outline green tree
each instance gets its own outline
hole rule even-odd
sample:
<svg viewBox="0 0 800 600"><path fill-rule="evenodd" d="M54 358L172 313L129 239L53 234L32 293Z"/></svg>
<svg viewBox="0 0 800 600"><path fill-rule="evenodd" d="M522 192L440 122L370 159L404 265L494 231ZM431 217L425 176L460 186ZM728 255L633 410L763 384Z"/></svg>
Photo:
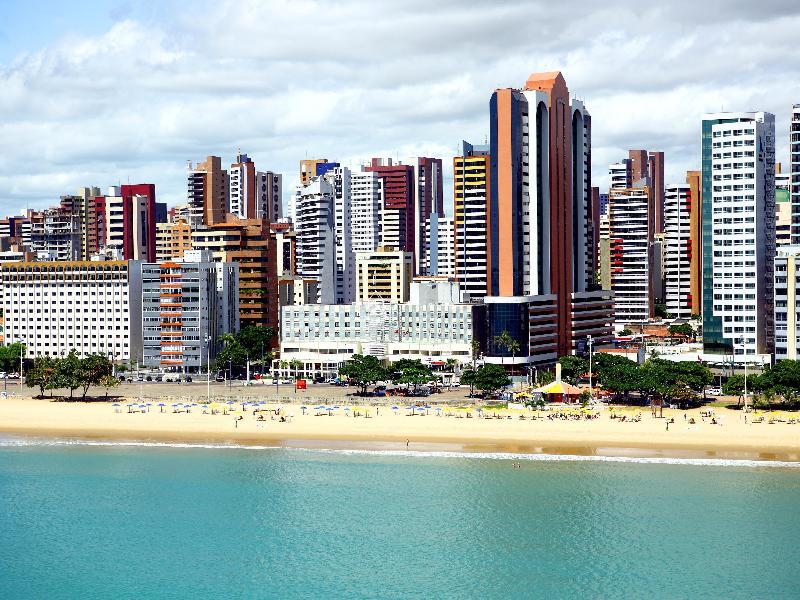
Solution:
<svg viewBox="0 0 800 600"><path fill-rule="evenodd" d="M738 374L730 376L722 386L722 390L723 394L731 396L742 396L744 391L744 376Z"/></svg>
<svg viewBox="0 0 800 600"><path fill-rule="evenodd" d="M639 365L625 357L602 352L594 355L593 360L594 380L606 390L618 396L622 396L626 402L631 392L637 391L639 383Z"/></svg>
<svg viewBox="0 0 800 600"><path fill-rule="evenodd" d="M339 375L347 377L348 381L358 386L360 395L366 395L368 386L382 380L387 379L387 372L377 357L369 355L354 354L351 359L345 362L339 370Z"/></svg>
<svg viewBox="0 0 800 600"><path fill-rule="evenodd" d="M467 365L462 371L460 377L460 382L470 386L470 396L474 395L475 378L477 371L473 366Z"/></svg>
<svg viewBox="0 0 800 600"><path fill-rule="evenodd" d="M682 324L673 324L669 326L668 330L670 335L675 336L683 336L689 339L694 339L694 330L689 323L684 323Z"/></svg>
<svg viewBox="0 0 800 600"><path fill-rule="evenodd" d="M499 335L494 337L494 341L495 345L505 348L506 351L511 353L512 357L512 371L513 369L513 364L516 353L520 350L520 346L516 339L514 339L506 329ZM504 365L504 356L502 359Z"/></svg>
<svg viewBox="0 0 800 600"><path fill-rule="evenodd" d="M92 354L80 360L78 375L80 383L82 387L82 398L85 399L90 387L94 385L100 385L104 378L113 374L113 366L110 360L106 356L99 354Z"/></svg>
<svg viewBox="0 0 800 600"><path fill-rule="evenodd" d="M588 372L588 360L578 356L569 355L567 356L563 356L558 360L561 367L562 379L571 384L576 385L579 379Z"/></svg>
<svg viewBox="0 0 800 600"><path fill-rule="evenodd" d="M409 384L413 385L415 390L421 385L433 380L434 377L429 366L425 365L418 359L403 359L391 364L390 378L397 384Z"/></svg>
<svg viewBox="0 0 800 600"><path fill-rule="evenodd" d="M511 380L507 375L503 366L489 363L481 366L477 371L475 375L475 387L482 392L484 398L495 395L501 389L510 384Z"/></svg>
<svg viewBox="0 0 800 600"><path fill-rule="evenodd" d="M52 357L46 356L40 356L35 358L32 365L25 374L25 384L29 387L33 388L38 387L40 391L39 397L44 397L45 391L54 389L56 368L55 361Z"/></svg>
<svg viewBox="0 0 800 600"><path fill-rule="evenodd" d="M627 328L623 328L619 333L620 336L632 336L634 333L631 329Z"/></svg>
<svg viewBox="0 0 800 600"><path fill-rule="evenodd" d="M551 371L539 371L537 377L539 386L543 387L555 381L555 374Z"/></svg>
<svg viewBox="0 0 800 600"><path fill-rule="evenodd" d="M70 393L69 399L73 398L74 391L82 386L81 361L78 356L77 351L73 349L67 356L56 360L55 387L69 389Z"/></svg>
<svg viewBox="0 0 800 600"><path fill-rule="evenodd" d="M6 346L0 346L0 370L9 373L15 372L19 370L21 356L23 355L26 346L20 342L16 342Z"/></svg>
<svg viewBox="0 0 800 600"><path fill-rule="evenodd" d="M298 359L293 359L289 361L289 366L295 373L295 379L299 379L300 375L299 376L299 371L303 366L303 362Z"/></svg>
<svg viewBox="0 0 800 600"><path fill-rule="evenodd" d="M103 377L100 383L105 389L105 393L106 401L108 398L108 392L110 388L115 388L121 384L118 378L112 375L108 375Z"/></svg>

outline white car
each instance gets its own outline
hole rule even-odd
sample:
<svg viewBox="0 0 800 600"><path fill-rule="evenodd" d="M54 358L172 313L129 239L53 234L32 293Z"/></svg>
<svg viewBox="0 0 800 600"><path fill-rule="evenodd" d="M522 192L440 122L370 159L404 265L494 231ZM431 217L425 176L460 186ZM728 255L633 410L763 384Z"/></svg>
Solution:
<svg viewBox="0 0 800 600"><path fill-rule="evenodd" d="M710 388L706 390L706 394L709 395L714 396L718 396L722 395L722 390L719 388Z"/></svg>

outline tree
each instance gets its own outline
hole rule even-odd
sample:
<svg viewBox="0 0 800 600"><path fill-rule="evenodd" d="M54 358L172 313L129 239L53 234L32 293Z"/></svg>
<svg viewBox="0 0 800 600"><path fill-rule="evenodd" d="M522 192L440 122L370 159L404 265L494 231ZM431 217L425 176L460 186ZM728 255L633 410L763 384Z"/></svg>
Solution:
<svg viewBox="0 0 800 600"><path fill-rule="evenodd" d="M736 374L731 376L727 380L722 386L722 390L723 394L733 396L742 396L744 391L744 376Z"/></svg>
<svg viewBox="0 0 800 600"><path fill-rule="evenodd" d="M25 376L25 384L29 387L38 387L40 391L39 397L44 397L45 390L49 390L54 388L56 367L54 359L48 356L40 356L35 358L32 366L28 370Z"/></svg>
<svg viewBox="0 0 800 600"><path fill-rule="evenodd" d="M475 380L477 371L473 366L468 365L463 369L460 377L460 381L462 384L466 384L470 386L470 395L471 397L474 393Z"/></svg>
<svg viewBox="0 0 800 600"><path fill-rule="evenodd" d="M518 352L520 348L519 343L511 336L507 330L505 330L499 335L494 337L494 341L495 345L502 347L512 354L512 370L513 368L513 362L516 352ZM504 356L503 358L503 365L504 363Z"/></svg>
<svg viewBox="0 0 800 600"><path fill-rule="evenodd" d="M593 359L594 380L606 390L617 395L622 395L626 401L631 392L637 390L639 364L624 357L607 353L596 353Z"/></svg>
<svg viewBox="0 0 800 600"><path fill-rule="evenodd" d="M537 376L538 384L541 387L545 386L555 381L555 374L551 371L539 371Z"/></svg>
<svg viewBox="0 0 800 600"><path fill-rule="evenodd" d="M623 328L619 333L620 336L625 336L623 337L631 336L635 333L632 330L628 328Z"/></svg>
<svg viewBox="0 0 800 600"><path fill-rule="evenodd" d="M105 377L111 376L113 372L113 366L109 359L105 356L100 354L92 354L80 360L78 377L83 390L82 398L85 399L89 389L93 385L100 385Z"/></svg>
<svg viewBox="0 0 800 600"><path fill-rule="evenodd" d="M385 369L377 357L369 355L354 354L351 359L345 362L339 370L339 375L347 377L349 382L351 382L357 386L361 395L366 395L368 386L382 380L386 379L387 373Z"/></svg>
<svg viewBox="0 0 800 600"><path fill-rule="evenodd" d="M108 398L108 390L116 387L120 385L120 380L112 375L108 375L103 377L100 383L105 389L105 393L106 401Z"/></svg>
<svg viewBox="0 0 800 600"><path fill-rule="evenodd" d="M558 360L561 367L562 379L571 384L576 385L581 377L588 372L588 362L586 359L576 356L569 355L567 356L563 356Z"/></svg>
<svg viewBox="0 0 800 600"><path fill-rule="evenodd" d="M434 377L429 366L425 365L418 359L401 359L391 365L391 370L390 377L396 384L409 384L413 385L415 390L421 385L433 380Z"/></svg>
<svg viewBox="0 0 800 600"><path fill-rule="evenodd" d="M694 330L689 323L684 323L682 324L673 324L669 326L668 331L670 335L675 336L681 336L685 337L689 339L694 339Z"/></svg>
<svg viewBox="0 0 800 600"><path fill-rule="evenodd" d="M511 383L510 379L507 375L503 366L489 363L481 366L477 371L475 375L475 385L482 393L484 398L494 395L498 391Z"/></svg>
<svg viewBox="0 0 800 600"><path fill-rule="evenodd" d="M245 350L253 360L272 349L272 342L276 334L274 328L255 325L247 325L240 330L236 335L236 341L243 346Z"/></svg>
<svg viewBox="0 0 800 600"><path fill-rule="evenodd" d="M56 360L55 385L56 387L69 389L70 393L70 399L73 398L74 391L82 386L81 371L81 361L78 356L77 351L73 349L67 356Z"/></svg>
<svg viewBox="0 0 800 600"><path fill-rule="evenodd" d="M654 316L661 318L669 318L670 315L667 309L666 305L660 302L656 302L654 305Z"/></svg>
<svg viewBox="0 0 800 600"><path fill-rule="evenodd" d="M299 375L298 371L304 366L302 361L298 359L293 359L289 362L289 366L295 373L295 379L299 379Z"/></svg>
<svg viewBox="0 0 800 600"><path fill-rule="evenodd" d="M16 342L6 346L0 346L0 370L7 373L15 372L19 370L20 361L25 349L25 345L20 342Z"/></svg>

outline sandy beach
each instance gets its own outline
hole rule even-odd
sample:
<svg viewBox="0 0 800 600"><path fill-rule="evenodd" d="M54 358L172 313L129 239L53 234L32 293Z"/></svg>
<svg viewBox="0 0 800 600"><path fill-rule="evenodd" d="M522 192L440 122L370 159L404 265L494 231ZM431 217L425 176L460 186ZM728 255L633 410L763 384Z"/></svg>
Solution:
<svg viewBox="0 0 800 600"><path fill-rule="evenodd" d="M771 413L771 418L787 421L770 423L770 414L760 423L753 423L758 415L749 414L747 424L741 411L714 408L715 424L698 409L687 411L664 411L664 418L654 418L648 410L598 408L596 418L556 417L557 411L499 411L500 418L484 418L496 412L443 406L439 410L415 411L387 406L350 405L349 409L315 410L310 402L305 410L298 404L235 405L220 404L217 410L195 405L189 412L174 412L172 405L180 400L151 400L148 409L128 408L124 399L117 400L118 408L110 402L56 402L26 397L12 397L0 401L0 432L35 436L147 441L205 442L313 447L430 450L598 455L655 456L800 461L800 423L787 422L794 416ZM612 414L627 418L611 418Z"/></svg>

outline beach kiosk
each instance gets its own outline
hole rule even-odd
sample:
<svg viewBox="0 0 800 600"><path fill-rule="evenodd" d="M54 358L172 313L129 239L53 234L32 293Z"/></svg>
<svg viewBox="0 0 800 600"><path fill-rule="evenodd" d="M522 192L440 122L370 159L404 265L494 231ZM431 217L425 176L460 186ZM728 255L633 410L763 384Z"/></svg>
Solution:
<svg viewBox="0 0 800 600"><path fill-rule="evenodd" d="M556 363L556 380L546 385L533 390L534 393L540 393L549 402L560 402L565 403L576 402L583 390L575 386L561 380L561 365Z"/></svg>

